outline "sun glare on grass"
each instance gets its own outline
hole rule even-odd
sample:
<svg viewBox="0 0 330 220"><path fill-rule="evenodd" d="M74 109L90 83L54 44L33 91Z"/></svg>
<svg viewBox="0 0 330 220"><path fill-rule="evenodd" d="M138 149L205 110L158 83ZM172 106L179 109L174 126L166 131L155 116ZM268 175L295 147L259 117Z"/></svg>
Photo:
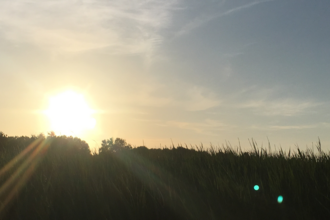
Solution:
<svg viewBox="0 0 330 220"><path fill-rule="evenodd" d="M46 111L46 115L47 115L50 121L51 127L50 129L56 133L62 135L73 136L80 135L83 131L95 128L96 120L92 117L93 111L89 107L85 100L83 95L72 91L67 91L54 96L49 99L49 107Z"/></svg>

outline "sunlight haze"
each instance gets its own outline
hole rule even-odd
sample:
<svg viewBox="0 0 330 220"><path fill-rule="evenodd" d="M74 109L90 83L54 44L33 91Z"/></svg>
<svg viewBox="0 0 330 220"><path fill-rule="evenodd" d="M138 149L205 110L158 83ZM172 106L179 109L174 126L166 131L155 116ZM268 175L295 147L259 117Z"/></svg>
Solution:
<svg viewBox="0 0 330 220"><path fill-rule="evenodd" d="M268 147L268 139L272 148L295 149L298 144L303 149L316 143L320 137L323 150L330 151L330 86L330 25L330 1L298 1L276 0L255 1L231 0L168 0L131 0L62 0L58 1L40 0L2 0L0 7L0 131L12 136L47 134L53 130L58 135L63 134L77 136L87 141L91 148L100 148L102 139L121 137L134 146L145 145L152 148L181 144L194 145L199 144L219 146L229 141L234 147L240 143L243 149L250 150L249 140L254 139L261 146Z"/></svg>
<svg viewBox="0 0 330 220"><path fill-rule="evenodd" d="M49 129L59 135L76 136L81 135L81 132L85 130L90 130L94 128L96 123L95 119L91 117L93 111L89 107L85 101L83 95L76 93L72 91L66 91L61 93L54 97L50 97L49 109L45 110L45 114L49 117L51 125Z"/></svg>

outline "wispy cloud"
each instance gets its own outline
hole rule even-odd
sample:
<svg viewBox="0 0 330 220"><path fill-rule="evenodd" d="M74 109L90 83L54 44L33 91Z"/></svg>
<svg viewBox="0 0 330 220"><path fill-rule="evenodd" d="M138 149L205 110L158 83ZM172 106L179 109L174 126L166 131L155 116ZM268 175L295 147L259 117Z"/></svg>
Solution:
<svg viewBox="0 0 330 220"><path fill-rule="evenodd" d="M190 89L188 85L187 86L186 92L187 97L185 101L181 101L178 104L188 111L201 111L214 107L218 106L221 104L221 100L219 100L214 93L204 88L195 86L191 87Z"/></svg>
<svg viewBox="0 0 330 220"><path fill-rule="evenodd" d="M231 9L223 13L222 16L231 14L245 9L249 8L258 4L272 1L274 0L265 0L263 1L258 1L252 2L248 4L240 6L236 8Z"/></svg>
<svg viewBox="0 0 330 220"><path fill-rule="evenodd" d="M275 131L298 130L313 129L317 129L319 128L324 129L328 129L330 126L330 124L322 122L323 123L317 123L309 124L303 123L299 124L299 123L292 124L288 124L286 123L282 125L279 124L275 125L268 124L264 125L258 124L260 125L254 125L248 126L245 128L251 130L270 131Z"/></svg>
<svg viewBox="0 0 330 220"><path fill-rule="evenodd" d="M149 86L142 85L136 90L134 94L129 94L129 96L124 100L128 100L129 103L132 104L140 106L149 107L163 107L171 105L173 103L173 99L171 96L163 95L162 95L158 92L161 90L166 90L165 86L159 83L150 81Z"/></svg>
<svg viewBox="0 0 330 220"><path fill-rule="evenodd" d="M307 101L290 99L281 99L272 101L270 100L264 100L260 99L262 100L251 100L241 105L238 106L241 108L248 108L253 110L256 114L270 116L292 116L303 115L310 111L311 109L319 106L323 104L315 102L311 101Z"/></svg>
<svg viewBox="0 0 330 220"><path fill-rule="evenodd" d="M236 128L234 127L236 126L226 124L216 120L207 119L199 122L178 121L173 120L167 121L159 121L155 123L159 126L165 127L169 127L178 128L180 129L192 131L196 133L205 135L210 136L219 136L219 132L224 131L228 131Z"/></svg>
<svg viewBox="0 0 330 220"><path fill-rule="evenodd" d="M171 0L167 1L157 0L137 0L133 1L123 0L102 1L92 0L63 0L53 1L37 0L33 1L25 0L19 1L0 1L0 35L10 41L17 44L24 43L33 44L47 50L74 52L99 48L107 48L113 53L138 53L151 54L156 47L164 40L160 32L170 24L173 11L180 0Z"/></svg>
<svg viewBox="0 0 330 220"><path fill-rule="evenodd" d="M134 85L135 90L124 95L127 96L124 100L126 100L127 104L133 104L137 106L148 107L158 107L165 108L163 107L176 108L181 110L179 111L202 111L221 105L221 99L212 91L210 89L198 86L188 83L181 83L178 85L167 85L161 82L156 81L151 79L147 79L144 83L140 85ZM121 97L118 101L122 102L123 98Z"/></svg>
<svg viewBox="0 0 330 220"><path fill-rule="evenodd" d="M307 129L324 128L328 129L330 126L330 124L322 122L322 123L309 124L293 125L278 125L270 126L269 129L272 130L298 130Z"/></svg>
<svg viewBox="0 0 330 220"><path fill-rule="evenodd" d="M208 13L197 17L187 24L178 32L177 32L176 36L180 36L186 34L199 27L215 19L225 16L230 15L237 12L247 9L259 4L272 1L274 0L266 0L264 1L256 1L240 6L228 10L224 12L218 12L210 14ZM220 4L221 7L224 4ZM225 1L222 2L225 3Z"/></svg>
<svg viewBox="0 0 330 220"><path fill-rule="evenodd" d="M287 126L270 126L270 129L273 130L296 130L309 129L318 127L320 125L291 125Z"/></svg>

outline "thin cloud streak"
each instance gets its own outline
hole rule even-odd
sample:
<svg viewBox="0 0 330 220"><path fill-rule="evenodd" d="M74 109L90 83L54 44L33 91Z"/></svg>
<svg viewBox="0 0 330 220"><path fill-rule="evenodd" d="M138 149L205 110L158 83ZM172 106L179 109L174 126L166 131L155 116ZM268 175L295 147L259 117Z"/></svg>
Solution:
<svg viewBox="0 0 330 220"><path fill-rule="evenodd" d="M252 7L259 4L274 1L272 0L267 0L265 1L257 1L231 9L219 14L215 14L200 16L196 18L191 22L184 26L176 35L176 37L183 36L181 35L187 34L193 30L198 28L207 23L215 19L232 14Z"/></svg>
<svg viewBox="0 0 330 220"><path fill-rule="evenodd" d="M318 125L300 125L296 126L290 125L292 126L270 126L270 130L296 130L309 129L318 127Z"/></svg>
<svg viewBox="0 0 330 220"><path fill-rule="evenodd" d="M330 126L330 124L322 122L322 123L313 124L307 125L292 125L276 126L270 126L270 129L273 130L301 130L306 129L325 128L329 128Z"/></svg>
<svg viewBox="0 0 330 220"><path fill-rule="evenodd" d="M316 124L312 124L290 125L253 125L249 127L245 128L248 130L251 129L255 130L268 131L277 131L296 130L303 130L310 129L325 128L329 128L330 126L330 124L328 123L314 123Z"/></svg>
<svg viewBox="0 0 330 220"><path fill-rule="evenodd" d="M305 114L313 108L320 106L323 103L317 103L310 101L303 101L286 99L284 100L271 101L263 100L252 100L245 103L239 106L241 108L246 108L251 109L259 115L272 116L294 116L303 115Z"/></svg>
<svg viewBox="0 0 330 220"><path fill-rule="evenodd" d="M231 14L235 12L241 11L241 10L249 8L255 5L257 5L261 3L270 2L274 0L266 0L264 1L258 1L252 2L248 4L232 9L225 12L220 16L222 16Z"/></svg>

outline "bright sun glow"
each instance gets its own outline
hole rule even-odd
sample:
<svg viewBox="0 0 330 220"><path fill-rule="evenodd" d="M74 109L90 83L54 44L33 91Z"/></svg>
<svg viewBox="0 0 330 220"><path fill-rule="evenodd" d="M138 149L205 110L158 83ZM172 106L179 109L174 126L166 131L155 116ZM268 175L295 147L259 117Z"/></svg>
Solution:
<svg viewBox="0 0 330 220"><path fill-rule="evenodd" d="M72 91L66 91L54 97L51 97L49 101L49 107L47 111L46 109L46 114L49 118L51 125L51 130L57 134L75 136L81 134L81 132L85 130L92 129L95 127L96 121L92 116L93 112L89 107L86 102L83 95L76 93Z"/></svg>

